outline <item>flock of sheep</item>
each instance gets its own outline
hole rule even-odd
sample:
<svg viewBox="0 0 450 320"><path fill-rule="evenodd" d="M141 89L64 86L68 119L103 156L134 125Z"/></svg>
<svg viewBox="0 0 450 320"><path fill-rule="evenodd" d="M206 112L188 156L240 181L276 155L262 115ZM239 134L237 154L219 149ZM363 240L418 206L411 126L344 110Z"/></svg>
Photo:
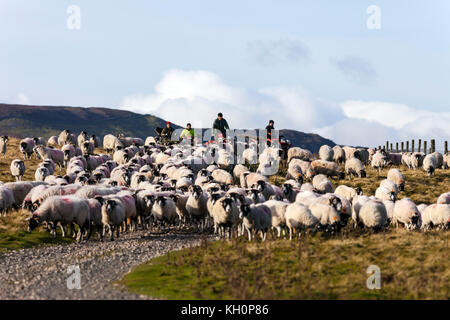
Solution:
<svg viewBox="0 0 450 320"><path fill-rule="evenodd" d="M268 169L280 161L280 150L269 146L258 154L254 145L246 144L242 155L235 155L235 145L230 143L201 145L161 145L152 136L146 139L109 135L104 136L103 147L109 154L94 154L94 149L100 147L100 138L83 132L77 137L67 129L51 138L47 141L42 138L26 138L21 140L19 148L25 160L16 159L11 162L11 172L17 182L0 183L0 213L5 214L11 209L21 207L30 211L29 231L44 224L56 238L56 228L60 226L64 237L67 229L80 241L89 238L94 229L102 239L137 229L191 226L196 232L212 229L221 237L243 236L246 232L250 240L260 232L264 240L271 229L276 237L287 236L291 239L306 230L329 232L337 232L351 221L355 228L382 230L391 224L409 229L448 229L450 222L450 192L442 194L434 205L416 204L408 198L397 200L398 193L404 191L406 180L397 168L390 169L386 179L381 182L374 195L362 195L362 189L341 185L335 189L329 177L341 178L366 177L365 166L370 165L379 171L389 165L405 165L413 170L422 167L430 175L438 168L450 168L450 154L390 153L380 150L336 146L332 148L325 145L320 148L318 159L308 150L297 147L288 150L286 180L281 188L269 182L269 176L275 174ZM26 169L25 161L34 155L42 161L35 173L35 181L21 181ZM257 171L252 173L247 166L236 163L241 156L249 164L259 163ZM0 138L0 152L5 156L8 138L4 136ZM345 171L340 171L338 164L345 164ZM67 172L62 175L63 166Z"/></svg>

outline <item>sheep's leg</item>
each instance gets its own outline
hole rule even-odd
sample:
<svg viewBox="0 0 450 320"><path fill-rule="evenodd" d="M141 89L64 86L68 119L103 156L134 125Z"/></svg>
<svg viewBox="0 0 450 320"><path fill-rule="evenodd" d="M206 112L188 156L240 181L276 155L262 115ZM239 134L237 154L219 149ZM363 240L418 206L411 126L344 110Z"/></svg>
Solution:
<svg viewBox="0 0 450 320"><path fill-rule="evenodd" d="M113 241L114 241L114 233L116 226L114 226L110 225L109 228L110 236L110 240ZM118 227L117 229L119 229Z"/></svg>
<svg viewBox="0 0 450 320"><path fill-rule="evenodd" d="M253 240L252 239L252 233L250 229L247 229L249 241Z"/></svg>

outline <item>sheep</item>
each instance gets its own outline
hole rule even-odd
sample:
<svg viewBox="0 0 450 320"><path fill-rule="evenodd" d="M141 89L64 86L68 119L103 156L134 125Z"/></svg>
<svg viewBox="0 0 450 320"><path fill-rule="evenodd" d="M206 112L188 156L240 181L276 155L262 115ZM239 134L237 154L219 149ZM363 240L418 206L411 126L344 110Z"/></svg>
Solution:
<svg viewBox="0 0 450 320"><path fill-rule="evenodd" d="M434 175L432 174L434 173L437 166L437 160L435 155L433 154L429 154L427 155L426 155L423 161L423 169L427 172L428 176Z"/></svg>
<svg viewBox="0 0 450 320"><path fill-rule="evenodd" d="M403 175L398 169L394 168L393 168L389 170L387 174L387 179L395 183L400 191L404 191L405 185L405 179Z"/></svg>
<svg viewBox="0 0 450 320"><path fill-rule="evenodd" d="M359 223L359 213L361 208L366 202L370 200L370 198L366 196L362 195L360 195L353 199L352 212L352 219L354 222L354 226L356 227Z"/></svg>
<svg viewBox="0 0 450 320"><path fill-rule="evenodd" d="M42 166L40 166L36 169L35 174L35 180L38 181L44 181L46 177L50 175L49 171L46 167Z"/></svg>
<svg viewBox="0 0 450 320"><path fill-rule="evenodd" d="M285 212L285 219L286 225L289 231L289 239L292 240L292 236L295 231L298 235L301 230L312 229L319 225L319 219L315 216L311 212L308 207L300 203L292 203L287 206Z"/></svg>
<svg viewBox="0 0 450 320"><path fill-rule="evenodd" d="M391 200L384 200L383 203L386 209L387 217L389 224L392 221L393 217L393 213L395 205L395 202Z"/></svg>
<svg viewBox="0 0 450 320"><path fill-rule="evenodd" d="M246 188L246 187L250 187L258 184L259 181L269 182L268 178L258 173L251 173L247 174L245 173L243 174L245 181L245 186L242 186L242 179L241 182L241 187Z"/></svg>
<svg viewBox="0 0 450 320"><path fill-rule="evenodd" d="M238 221L239 217L239 211L234 200L229 197L225 197L216 201L212 209L211 215L213 219L214 225L214 231L216 234L219 230L219 236L225 237L226 231L230 240L232 232Z"/></svg>
<svg viewBox="0 0 450 320"><path fill-rule="evenodd" d="M49 148L39 145L34 148L35 152L43 159L49 158L57 164L59 165L60 171L62 171L62 169L64 162L64 153L63 151Z"/></svg>
<svg viewBox="0 0 450 320"><path fill-rule="evenodd" d="M305 183L301 185L300 191L308 191L315 192L317 191L311 183Z"/></svg>
<svg viewBox="0 0 450 320"><path fill-rule="evenodd" d="M5 214L11 210L15 201L13 191L7 187L0 185L0 215Z"/></svg>
<svg viewBox="0 0 450 320"><path fill-rule="evenodd" d="M285 182L282 186L282 188L283 196L291 203L295 202L296 200L297 195L300 191L300 188L296 187L293 187L291 183L287 183Z"/></svg>
<svg viewBox="0 0 450 320"><path fill-rule="evenodd" d="M314 158L312 154L309 150L303 149L299 147L293 147L288 150L288 162L289 164L292 159L299 159L310 162L314 160Z"/></svg>
<svg viewBox="0 0 450 320"><path fill-rule="evenodd" d="M314 192L310 191L300 191L297 195L295 202L298 203L300 203L304 205L309 207L309 205L313 203L320 195Z"/></svg>
<svg viewBox="0 0 450 320"><path fill-rule="evenodd" d="M327 161L333 161L334 159L334 151L330 146L326 145L322 145L319 150L319 156L320 160Z"/></svg>
<svg viewBox="0 0 450 320"><path fill-rule="evenodd" d="M89 141L85 141L80 145L81 149L83 155L93 155L94 153L94 148L95 148L93 143Z"/></svg>
<svg viewBox="0 0 450 320"><path fill-rule="evenodd" d="M213 177L214 181L220 184L230 185L233 184L233 176L228 172L222 169L217 169L213 171L211 175Z"/></svg>
<svg viewBox="0 0 450 320"><path fill-rule="evenodd" d="M75 147L76 146L69 144L65 144L61 149L61 150L64 154L64 167L68 168L68 164L70 160L70 159L74 157L76 152Z"/></svg>
<svg viewBox="0 0 450 320"><path fill-rule="evenodd" d="M24 176L26 168L25 164L22 160L18 159L16 159L12 161L10 167L11 174L16 178L16 181L21 181L23 176Z"/></svg>
<svg viewBox="0 0 450 320"><path fill-rule="evenodd" d="M434 227L445 230L449 228L450 224L450 205L446 204L432 204L426 208L423 212L422 217L422 222L421 229L428 230Z"/></svg>
<svg viewBox="0 0 450 320"><path fill-rule="evenodd" d="M286 209L288 206L290 204L283 201L274 200L270 200L264 203L271 211L272 217L271 225L272 223L272 228L277 231L276 237L280 238L281 236L281 232L286 226L286 220L285 215Z"/></svg>
<svg viewBox="0 0 450 320"><path fill-rule="evenodd" d="M345 162L345 171L349 180L351 180L351 176L362 178L366 177L366 172L363 163L358 159L354 157L352 157Z"/></svg>
<svg viewBox="0 0 450 320"><path fill-rule="evenodd" d="M102 231L102 236L104 239L106 232L110 232L110 240L114 242L114 231L116 231L116 236L119 237L120 233L120 228L124 222L126 217L126 213L125 206L121 200L116 198L110 198L104 199L99 197L98 200L102 205L101 209L103 230Z"/></svg>
<svg viewBox="0 0 450 320"><path fill-rule="evenodd" d="M449 152L445 153L443 157L443 168L445 169L449 169L450 167L450 150Z"/></svg>
<svg viewBox="0 0 450 320"><path fill-rule="evenodd" d="M368 164L369 162L370 155L367 149L363 148L357 148L355 155L363 164Z"/></svg>
<svg viewBox="0 0 450 320"><path fill-rule="evenodd" d="M289 166L297 166L297 165L301 168L303 176L304 177L308 179L312 179L316 173L313 169L311 163L311 162L306 161L299 159L293 159L289 162Z"/></svg>
<svg viewBox="0 0 450 320"><path fill-rule="evenodd" d="M1 136L0 139L0 151L4 159L6 156L7 146L8 136Z"/></svg>
<svg viewBox="0 0 450 320"><path fill-rule="evenodd" d="M266 199L264 196L258 189L253 188L249 190L248 191L248 196L255 204L258 203L263 203L267 200Z"/></svg>
<svg viewBox="0 0 450 320"><path fill-rule="evenodd" d="M340 185L335 189L334 193L341 196L345 198L350 202L353 203L353 200L356 196L361 195L362 195L362 189L359 187L355 188L344 185Z"/></svg>
<svg viewBox="0 0 450 320"><path fill-rule="evenodd" d="M341 149L343 149L345 154L345 159L347 160L353 157L358 157L354 154L357 153L357 152L356 148L351 147L347 146L345 146Z"/></svg>
<svg viewBox="0 0 450 320"><path fill-rule="evenodd" d="M114 161L120 165L121 164L125 164L130 160L130 156L127 151L126 151L122 149L114 152L113 157L113 161Z"/></svg>
<svg viewBox="0 0 450 320"><path fill-rule="evenodd" d="M402 163L402 161L401 160L403 155L400 153L389 153L387 156L387 161L392 165L400 166ZM371 162L372 157L369 157L369 162Z"/></svg>
<svg viewBox="0 0 450 320"><path fill-rule="evenodd" d="M339 168L335 162L322 160L315 160L311 162L312 170L313 168L314 172L318 174L322 174L331 177L336 177L342 180L345 176L344 172L341 172Z"/></svg>
<svg viewBox="0 0 450 320"><path fill-rule="evenodd" d="M89 240L92 231L92 227L95 227L99 235L100 240L103 240L103 235L102 210L102 206L101 202L96 199L89 199L85 200L87 201L89 208L89 220L91 225L88 232L86 239L87 240Z"/></svg>
<svg viewBox="0 0 450 320"><path fill-rule="evenodd" d="M319 175L314 176L312 183L314 187L318 192L319 193L323 194L328 193L333 193L334 189L333 185L329 179L324 175L323 174L319 174Z"/></svg>
<svg viewBox="0 0 450 320"><path fill-rule="evenodd" d="M73 224L78 225L79 229L77 236L77 241L80 242L83 238L83 234L90 228L89 215L89 206L86 200L71 196L54 196L45 200L33 214L33 215L29 220L29 225L28 229L30 233L44 221L51 224L52 230L52 234L53 238L56 238L56 230L57 224L60 224L63 232L63 237L65 237L64 227L67 225L71 226L73 232Z"/></svg>
<svg viewBox="0 0 450 320"><path fill-rule="evenodd" d="M433 152L432 155L434 155L436 159L436 168L443 168L443 155L440 153L436 151L437 152Z"/></svg>
<svg viewBox="0 0 450 320"><path fill-rule="evenodd" d="M25 138L20 141L19 146L20 151L24 156L24 160L29 159L31 159L32 154L35 147L35 143L34 139L30 138Z"/></svg>
<svg viewBox="0 0 450 320"><path fill-rule="evenodd" d="M190 195L186 203L186 209L189 215L193 220L195 222L197 222L197 229L198 227L198 222L202 223L202 229L204 226L204 220L207 215L207 200L206 196L200 186L194 185L189 187L189 191Z"/></svg>
<svg viewBox="0 0 450 320"><path fill-rule="evenodd" d="M106 150L107 152L111 152L117 149L118 148L123 148L125 147L122 141L120 140L115 136L114 135L108 134L109 135L105 135L103 141L103 146Z"/></svg>
<svg viewBox="0 0 450 320"><path fill-rule="evenodd" d="M450 192L445 193L441 194L437 200L436 204L450 204Z"/></svg>
<svg viewBox="0 0 450 320"><path fill-rule="evenodd" d="M387 159L386 155L384 151L377 150L377 152L373 155L371 163L371 166L379 172L385 167L387 163Z"/></svg>
<svg viewBox="0 0 450 320"><path fill-rule="evenodd" d="M389 189L384 186L381 186L377 188L375 193L375 197L382 201L388 200L395 201L396 199L396 192Z"/></svg>
<svg viewBox="0 0 450 320"><path fill-rule="evenodd" d="M174 200L169 197L158 196L155 201L152 207L151 213L156 222L159 222L163 227L166 223L171 224L175 223L178 216Z"/></svg>
<svg viewBox="0 0 450 320"><path fill-rule="evenodd" d="M242 154L242 159L244 160L244 164L245 162L251 164L256 164L258 159L257 151L252 148L245 148Z"/></svg>
<svg viewBox="0 0 450 320"><path fill-rule="evenodd" d="M340 146L336 145L337 146L334 146L332 150L333 150L333 161L334 161L338 164L343 164L345 161L346 160L345 155L345 151Z"/></svg>
<svg viewBox="0 0 450 320"><path fill-rule="evenodd" d="M393 214L393 223L396 228L399 224L403 224L407 229L417 229L420 225L420 213L412 200L408 198L404 198L395 202Z"/></svg>
<svg viewBox="0 0 450 320"><path fill-rule="evenodd" d="M58 139L58 143L61 147L62 146L66 144L71 144L76 145L77 143L77 139L73 133L71 133L71 131L67 129L65 129L59 134Z"/></svg>
<svg viewBox="0 0 450 320"><path fill-rule="evenodd" d="M255 184L250 185L251 188L255 188L264 196L265 200L269 200L270 197L274 195L278 195L281 197L283 196L282 192L280 188L271 184L268 182L262 180L258 180Z"/></svg>
<svg viewBox="0 0 450 320"><path fill-rule="evenodd" d="M359 211L359 220L363 226L376 230L380 230L387 226L388 222L387 212L385 206L382 201L371 199L362 205Z"/></svg>
<svg viewBox="0 0 450 320"><path fill-rule="evenodd" d="M248 171L248 168L241 164L237 164L233 169L233 175L236 181L240 181L240 177L244 172Z"/></svg>
<svg viewBox="0 0 450 320"><path fill-rule="evenodd" d="M389 190L389 192L393 192L396 197L399 191L397 185L395 183L388 179L385 179L380 182L380 187L383 187Z"/></svg>
<svg viewBox="0 0 450 320"><path fill-rule="evenodd" d="M326 231L338 231L340 224L340 216L337 210L332 206L316 201L310 205L309 208L313 216L317 218L320 224L320 227Z"/></svg>
<svg viewBox="0 0 450 320"><path fill-rule="evenodd" d="M47 145L50 146L58 146L58 137L56 136L51 136L47 141Z"/></svg>
<svg viewBox="0 0 450 320"><path fill-rule="evenodd" d="M80 146L81 147L85 141L89 141L89 137L87 132L86 131L82 131L78 136L77 138L78 146Z"/></svg>
<svg viewBox="0 0 450 320"><path fill-rule="evenodd" d="M250 242L252 239L252 233L256 236L259 231L261 231L263 240L264 242L266 239L267 232L271 226L272 215L270 209L266 205L262 204L254 204L250 205L246 204L240 205L240 214L239 218L243 220L244 227L247 231Z"/></svg>

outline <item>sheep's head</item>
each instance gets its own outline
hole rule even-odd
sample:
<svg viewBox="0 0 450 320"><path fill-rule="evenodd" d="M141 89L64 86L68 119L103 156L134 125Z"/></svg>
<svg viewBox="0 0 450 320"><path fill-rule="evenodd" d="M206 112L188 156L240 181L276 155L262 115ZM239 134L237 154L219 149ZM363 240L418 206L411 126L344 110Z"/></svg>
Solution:
<svg viewBox="0 0 450 320"><path fill-rule="evenodd" d="M360 176L361 178L365 178L366 176L366 172L363 168L361 171L360 169Z"/></svg>
<svg viewBox="0 0 450 320"><path fill-rule="evenodd" d="M390 192L389 196L390 200L395 202L396 198L396 193L394 192Z"/></svg>
<svg viewBox="0 0 450 320"><path fill-rule="evenodd" d="M213 193L212 195L211 193L211 203L214 205L217 201L218 200L221 198L221 194L217 193Z"/></svg>
<svg viewBox="0 0 450 320"><path fill-rule="evenodd" d="M262 192L263 192L266 186L266 182L262 180L260 180L257 182L257 186L256 186L259 191Z"/></svg>
<svg viewBox="0 0 450 320"><path fill-rule="evenodd" d="M235 192L231 192L229 194L228 192L229 199L230 197L233 201L237 201L239 198L239 194Z"/></svg>
<svg viewBox="0 0 450 320"><path fill-rule="evenodd" d="M189 189L191 194L194 198L194 199L198 200L203 192L200 186L196 185L191 185Z"/></svg>
<svg viewBox="0 0 450 320"><path fill-rule="evenodd" d="M287 183L286 183L282 185L282 190L284 195L286 196L292 192L292 185Z"/></svg>
<svg viewBox="0 0 450 320"><path fill-rule="evenodd" d="M240 218L242 219L243 217L247 217L250 212L251 211L250 206L249 204L242 204L240 207Z"/></svg>
<svg viewBox="0 0 450 320"><path fill-rule="evenodd" d="M248 192L249 197L255 202L257 202L259 198L260 192L258 189L251 188Z"/></svg>
<svg viewBox="0 0 450 320"><path fill-rule="evenodd" d="M200 172L200 176L208 176L208 171L205 169L201 169Z"/></svg>
<svg viewBox="0 0 450 320"><path fill-rule="evenodd" d="M230 213L232 212L232 208L233 200L232 198L224 198L222 201L222 206L225 211L225 212Z"/></svg>
<svg viewBox="0 0 450 320"><path fill-rule="evenodd" d="M117 204L115 200L111 200L111 199L109 200L105 200L107 201L102 204L105 206L106 206L106 212L109 214L111 214L114 210L116 208Z"/></svg>
<svg viewBox="0 0 450 320"><path fill-rule="evenodd" d="M329 198L329 205L335 208L337 210L335 211L341 212L342 208L342 203L340 199L337 197L333 196Z"/></svg>
<svg viewBox="0 0 450 320"><path fill-rule="evenodd" d="M30 232L37 228L39 225L39 217L37 213L38 212L34 212L32 217L27 221L29 221L28 226L28 232Z"/></svg>
<svg viewBox="0 0 450 320"><path fill-rule="evenodd" d="M362 195L363 193L362 189L359 187L358 186L355 190L357 195Z"/></svg>
<svg viewBox="0 0 450 320"><path fill-rule="evenodd" d="M163 206L165 206L167 199L165 197L161 196L159 196L156 200L156 203L157 201L158 205Z"/></svg>

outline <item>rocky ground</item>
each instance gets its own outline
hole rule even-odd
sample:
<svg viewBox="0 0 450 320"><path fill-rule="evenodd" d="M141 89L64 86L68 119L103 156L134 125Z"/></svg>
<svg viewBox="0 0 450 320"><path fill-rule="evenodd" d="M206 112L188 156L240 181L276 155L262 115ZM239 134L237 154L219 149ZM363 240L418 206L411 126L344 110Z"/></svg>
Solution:
<svg viewBox="0 0 450 320"><path fill-rule="evenodd" d="M60 300L69 299L148 299L148 297L136 295L128 292L114 282L120 279L135 267L153 258L174 250L178 250L200 244L202 235L174 231L165 234L140 231L122 235L113 242L101 242L94 240L80 244L74 243L66 245L48 246L0 253L0 299L56 299ZM67 282L74 284L73 279L73 271L68 273L69 266L79 266L81 278L81 289L68 289Z"/></svg>

